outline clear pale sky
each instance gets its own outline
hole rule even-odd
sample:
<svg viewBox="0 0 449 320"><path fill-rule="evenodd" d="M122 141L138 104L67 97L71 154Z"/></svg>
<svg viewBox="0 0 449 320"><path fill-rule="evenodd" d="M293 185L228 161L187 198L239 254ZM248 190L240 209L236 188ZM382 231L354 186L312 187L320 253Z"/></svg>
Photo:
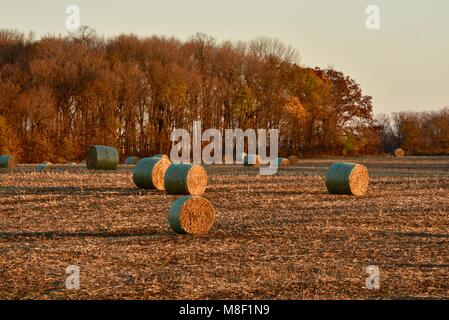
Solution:
<svg viewBox="0 0 449 320"><path fill-rule="evenodd" d="M0 29L17 29L24 32L35 31L38 36L46 34L66 34L65 21L67 17L64 10L68 4L78 5L81 13L81 24L93 27L99 35L111 36L123 33L134 33L141 36L157 34L185 39L197 32L203 32L219 40L250 40L259 35L275 37L297 49L301 57L300 64L308 66L333 67L349 75L362 85L365 94L373 95L375 113L388 113L403 110L416 111L438 109L449 105L449 0L441 0L301 0L158 0L96 1L80 0L67 1L63 0L16 0L12 1L0 0ZM380 30L370 31L364 26L367 15L365 11L368 5L377 5L380 9Z"/></svg>

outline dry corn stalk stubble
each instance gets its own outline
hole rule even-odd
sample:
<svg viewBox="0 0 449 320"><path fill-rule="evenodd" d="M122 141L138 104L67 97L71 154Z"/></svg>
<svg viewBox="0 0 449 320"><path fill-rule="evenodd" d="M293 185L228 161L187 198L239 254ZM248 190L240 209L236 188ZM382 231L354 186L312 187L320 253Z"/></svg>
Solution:
<svg viewBox="0 0 449 320"><path fill-rule="evenodd" d="M212 166L207 169L213 187L207 192L207 198L216 209L216 223L205 237L176 236L167 224L167 213L171 204L168 199L177 200L158 191L145 196L131 189L133 185L129 180L130 169L91 176L84 167L80 173L70 172L66 175L43 175L28 174L33 165L18 166L15 174L0 176L1 207L0 220L2 233L0 299L224 299L228 298L255 299L357 299L404 297L449 297L446 283L448 278L445 266L449 264L449 247L444 237L449 225L449 157L398 159L390 157L352 158L351 161L367 166L371 174L369 196L357 198L329 195L320 176L329 170L329 159L301 159L301 166L311 169L295 168L281 177L263 177L253 180L253 168L240 166L238 175L232 166ZM373 292L365 288L365 268L373 258L373 252L402 254L385 254L381 265L389 266L387 272L381 271L385 290ZM74 254L81 269L81 290L66 290L64 283L66 264L73 260ZM109 193L105 197L98 197L99 189ZM53 236L53 230L69 236ZM218 276L221 285L214 285ZM142 238L136 234L144 234L149 236ZM298 273L302 276L298 286ZM236 274L243 276L236 280Z"/></svg>

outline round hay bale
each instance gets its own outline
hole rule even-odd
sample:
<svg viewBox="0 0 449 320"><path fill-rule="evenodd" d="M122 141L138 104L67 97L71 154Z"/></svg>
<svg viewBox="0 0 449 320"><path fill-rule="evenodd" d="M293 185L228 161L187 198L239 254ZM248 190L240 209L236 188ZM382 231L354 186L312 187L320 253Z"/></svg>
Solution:
<svg viewBox="0 0 449 320"><path fill-rule="evenodd" d="M9 155L3 155L1 156L0 157L0 169L14 169L17 165L18 161L17 161L16 157Z"/></svg>
<svg viewBox="0 0 449 320"><path fill-rule="evenodd" d="M331 194L342 194L360 196L364 195L368 191L369 178L368 171L366 167L362 165L353 163L334 163L330 168L327 174L326 179L326 186L328 190Z"/></svg>
<svg viewBox="0 0 449 320"><path fill-rule="evenodd" d="M145 189L156 189L161 191L165 190L164 179L165 174L167 170L171 164L170 160L163 158L153 158L145 158L139 161L136 165L133 170L133 180L135 184L138 188Z"/></svg>
<svg viewBox="0 0 449 320"><path fill-rule="evenodd" d="M244 156L244 165L247 166L260 166L262 162L261 159L262 158L258 155L251 154Z"/></svg>
<svg viewBox="0 0 449 320"><path fill-rule="evenodd" d="M184 196L174 202L169 210L168 219L169 224L173 231L180 234L188 234L201 236L206 234L213 227L215 219L215 210L209 201L202 197L196 196Z"/></svg>
<svg viewBox="0 0 449 320"><path fill-rule="evenodd" d="M75 166L78 164L75 162L66 162L65 165L70 166Z"/></svg>
<svg viewBox="0 0 449 320"><path fill-rule="evenodd" d="M170 159L168 155L162 154L157 154L152 157L159 158L165 158L169 160Z"/></svg>
<svg viewBox="0 0 449 320"><path fill-rule="evenodd" d="M299 164L299 158L297 156L293 155L289 156L288 158L290 165L294 166Z"/></svg>
<svg viewBox="0 0 449 320"><path fill-rule="evenodd" d="M278 166L278 167L283 168L288 167L290 164L289 160L285 158L276 158L275 160Z"/></svg>
<svg viewBox="0 0 449 320"><path fill-rule="evenodd" d="M405 153L403 149L399 148L398 148L396 149L395 149L393 153L395 157L400 158L404 157Z"/></svg>
<svg viewBox="0 0 449 320"><path fill-rule="evenodd" d="M39 164L38 164L36 168L36 171L40 173L44 173L50 171L50 169L53 164L50 162L43 162Z"/></svg>
<svg viewBox="0 0 449 320"><path fill-rule="evenodd" d="M139 157L131 156L129 157L128 157L124 160L124 164L127 165L133 165L137 164L140 160L140 158Z"/></svg>
<svg viewBox="0 0 449 320"><path fill-rule="evenodd" d="M230 164L234 164L234 156L232 155L225 155L223 159L223 163L225 164L229 163Z"/></svg>
<svg viewBox="0 0 449 320"><path fill-rule="evenodd" d="M86 157L86 165L89 170L116 170L118 166L119 162L119 155L117 149L112 147L95 145L89 147Z"/></svg>
<svg viewBox="0 0 449 320"><path fill-rule="evenodd" d="M181 195L191 195L198 196L203 195L205 191L207 186L208 178L207 172L201 165L183 164L172 164L168 169L165 174L164 178L165 188L168 194Z"/></svg>

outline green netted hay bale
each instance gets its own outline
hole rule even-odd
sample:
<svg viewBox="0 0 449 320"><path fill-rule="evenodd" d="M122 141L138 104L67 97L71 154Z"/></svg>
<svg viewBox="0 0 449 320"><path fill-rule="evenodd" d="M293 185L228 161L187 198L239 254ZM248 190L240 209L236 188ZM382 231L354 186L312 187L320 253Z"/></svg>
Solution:
<svg viewBox="0 0 449 320"><path fill-rule="evenodd" d="M142 159L137 163L133 170L133 180L136 186L142 189L156 189L161 191L165 190L164 177L167 170L171 164L170 160L163 158L156 158L152 157Z"/></svg>
<svg viewBox="0 0 449 320"><path fill-rule="evenodd" d="M137 164L140 160L140 158L135 156L129 156L131 157L127 157L124 161L124 164L127 165L133 165Z"/></svg>
<svg viewBox="0 0 449 320"><path fill-rule="evenodd" d="M119 162L119 155L117 149L112 147L96 145L92 145L94 146L90 146L86 156L86 165L89 170L116 170L118 166Z"/></svg>
<svg viewBox="0 0 449 320"><path fill-rule="evenodd" d="M165 188L168 194L181 195L193 195L198 196L204 194L206 189L208 180L208 176L206 171L201 165L183 164L172 164L168 169L165 174L164 180Z"/></svg>
<svg viewBox="0 0 449 320"><path fill-rule="evenodd" d="M291 164L290 163L288 159L284 158L276 158L275 160L278 167L282 168L287 167Z"/></svg>
<svg viewBox="0 0 449 320"><path fill-rule="evenodd" d="M235 155L235 160L233 154L231 155L225 155L224 159L225 163L228 159L229 163L232 163L230 162L235 163L235 162L240 163L244 162L245 158L247 155L247 153L243 152L239 155L237 152Z"/></svg>
<svg viewBox="0 0 449 320"><path fill-rule="evenodd" d="M403 149L399 148L398 148L394 150L393 155L398 158L400 158L404 157L405 153Z"/></svg>
<svg viewBox="0 0 449 320"><path fill-rule="evenodd" d="M155 154L157 155L153 155L153 157L158 158L165 158L169 160L170 159L168 155L164 154Z"/></svg>
<svg viewBox="0 0 449 320"><path fill-rule="evenodd" d="M225 156L223 158L223 162L224 164L228 163L229 164L240 163L244 162L244 160L247 155L244 151L240 156L236 153L234 159L234 154L225 154Z"/></svg>
<svg viewBox="0 0 449 320"><path fill-rule="evenodd" d="M3 155L1 156L0 157L0 169L12 169L16 168L18 162L16 158L16 157L9 155Z"/></svg>
<svg viewBox="0 0 449 320"><path fill-rule="evenodd" d="M247 166L260 166L262 163L261 158L259 155L249 154L244 157L244 165Z"/></svg>
<svg viewBox="0 0 449 320"><path fill-rule="evenodd" d="M334 163L330 168L327 174L326 179L326 184L328 191L332 194L342 194L360 196L364 195L368 191L369 178L368 171L366 167L362 165L353 163Z"/></svg>
<svg viewBox="0 0 449 320"><path fill-rule="evenodd" d="M299 164L299 157L295 156L296 155L292 155L288 157L288 158L290 165L294 166Z"/></svg>
<svg viewBox="0 0 449 320"><path fill-rule="evenodd" d="M209 201L204 198L197 196L184 196L174 202L169 210L168 217L168 221L171 228L177 233L181 234L204 235L213 227L215 219L215 210Z"/></svg>
<svg viewBox="0 0 449 320"><path fill-rule="evenodd" d="M36 171L40 173L44 173L50 171L51 168L53 164L50 162L43 162L39 164L38 164L36 168Z"/></svg>

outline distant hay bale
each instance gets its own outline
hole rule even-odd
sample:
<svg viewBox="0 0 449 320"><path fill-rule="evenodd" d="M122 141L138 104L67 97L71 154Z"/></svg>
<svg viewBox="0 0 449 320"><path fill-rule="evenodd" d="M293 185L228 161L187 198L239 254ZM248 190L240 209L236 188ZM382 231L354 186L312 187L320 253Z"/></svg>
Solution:
<svg viewBox="0 0 449 320"><path fill-rule="evenodd" d="M215 210L209 201L203 197L195 196L184 196L174 202L169 210L168 219L169 224L173 231L180 234L188 234L200 236L207 234L214 224L215 218Z"/></svg>
<svg viewBox="0 0 449 320"><path fill-rule="evenodd" d="M4 155L0 156L0 169L12 169L16 168L18 162L16 157L9 155Z"/></svg>
<svg viewBox="0 0 449 320"><path fill-rule="evenodd" d="M93 145L89 147L86 157L86 165L89 170L116 170L118 166L119 162L119 155L117 149L112 147L106 146L97 145Z"/></svg>
<svg viewBox="0 0 449 320"><path fill-rule="evenodd" d="M235 154L235 158L234 159L234 154L225 154L224 159L224 163L233 164L237 162L241 162L240 163L244 161L244 159L247 155L244 151L241 155L240 157L238 153Z"/></svg>
<svg viewBox="0 0 449 320"><path fill-rule="evenodd" d="M262 163L261 157L259 155L249 154L244 157L244 165L247 166L260 166Z"/></svg>
<svg viewBox="0 0 449 320"><path fill-rule="evenodd" d="M278 167L283 168L288 167L290 164L289 160L285 158L276 158L275 160L278 166Z"/></svg>
<svg viewBox="0 0 449 320"><path fill-rule="evenodd" d="M207 172L201 165L183 164L172 164L168 169L165 174L164 180L166 192L169 194L178 195L191 195L198 196L203 195L205 191L207 186L208 178Z"/></svg>
<svg viewBox="0 0 449 320"><path fill-rule="evenodd" d="M331 194L342 194L360 196L364 195L368 191L369 178L368 171L366 167L362 165L353 163L334 163L330 168L327 174L326 179L326 186L328 190Z"/></svg>
<svg viewBox="0 0 449 320"><path fill-rule="evenodd" d="M65 165L70 166L74 166L78 164L75 162L66 162Z"/></svg>
<svg viewBox="0 0 449 320"><path fill-rule="evenodd" d="M297 156L293 155L289 156L288 158L290 165L294 166L299 164L299 158Z"/></svg>
<svg viewBox="0 0 449 320"><path fill-rule="evenodd" d="M163 158L157 158L154 157L150 158L146 158L139 160L133 170L133 181L138 188L145 189L156 189L161 191L165 190L164 177L167 170L171 164L170 160Z"/></svg>
<svg viewBox="0 0 449 320"><path fill-rule="evenodd" d="M233 164L234 162L234 156L232 155L227 155L227 153L224 157L224 164L228 164L226 163Z"/></svg>
<svg viewBox="0 0 449 320"><path fill-rule="evenodd" d="M124 164L127 165L133 165L137 164L140 160L140 158L135 156L129 156L131 157L127 157L124 161Z"/></svg>
<svg viewBox="0 0 449 320"><path fill-rule="evenodd" d="M405 153L403 149L399 148L398 148L396 149L395 149L393 153L395 157L400 158L404 157Z"/></svg>
<svg viewBox="0 0 449 320"><path fill-rule="evenodd" d="M50 162L43 162L39 164L38 164L36 168L36 171L40 173L44 173L50 171L50 169L53 164Z"/></svg>

